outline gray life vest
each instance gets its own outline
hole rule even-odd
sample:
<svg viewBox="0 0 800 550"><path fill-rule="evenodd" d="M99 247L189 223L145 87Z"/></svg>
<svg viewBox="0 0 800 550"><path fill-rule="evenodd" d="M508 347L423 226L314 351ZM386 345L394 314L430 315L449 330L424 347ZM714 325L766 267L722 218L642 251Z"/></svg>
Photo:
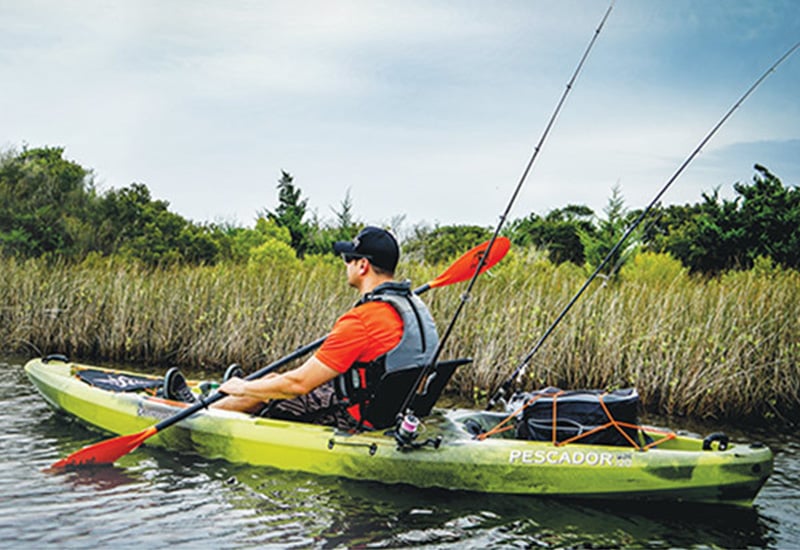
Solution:
<svg viewBox="0 0 800 550"><path fill-rule="evenodd" d="M356 363L346 372L334 379L334 386L338 399L356 419L376 428L381 428L393 424L400 407L416 381L421 370L432 360L439 340L434 321L427 307L422 300L411 292L409 281L384 283L363 297L357 306L368 302L379 301L390 304L398 313L403 323L403 332L400 342L385 354L368 363Z"/></svg>

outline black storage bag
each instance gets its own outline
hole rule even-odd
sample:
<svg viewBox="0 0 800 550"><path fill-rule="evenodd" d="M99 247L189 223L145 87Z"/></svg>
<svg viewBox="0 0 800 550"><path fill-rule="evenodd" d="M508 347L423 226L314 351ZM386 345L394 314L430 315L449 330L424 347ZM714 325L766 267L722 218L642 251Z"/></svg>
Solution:
<svg viewBox="0 0 800 550"><path fill-rule="evenodd" d="M566 391L556 396L562 390L550 387L538 391L516 394L508 404L508 412L515 411L535 397L540 396L517 416L516 437L524 440L553 441L553 401L556 400L556 441L561 442L607 424L611 421L600 403L601 398L615 421L638 425L638 409L639 397L635 388L622 389L611 392L600 390L578 390ZM632 446L614 425L577 439L574 443L625 446ZM636 428L622 427L625 432L635 441Z"/></svg>

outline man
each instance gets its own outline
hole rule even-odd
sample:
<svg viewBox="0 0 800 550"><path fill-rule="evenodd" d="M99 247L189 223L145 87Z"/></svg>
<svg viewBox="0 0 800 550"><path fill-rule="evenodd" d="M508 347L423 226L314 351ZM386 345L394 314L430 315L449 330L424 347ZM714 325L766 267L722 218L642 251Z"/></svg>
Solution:
<svg viewBox="0 0 800 550"><path fill-rule="evenodd" d="M375 393L384 374L413 365L425 365L432 357L439 340L430 313L422 301L410 291L410 282L395 282L393 278L399 255L399 245L390 232L374 227L366 227L351 241L336 242L332 248L345 259L347 283L361 293L361 301L337 320L330 334L317 352L297 368L280 374L272 374L250 382L237 377L225 381L218 389L229 396L212 405L223 409L259 413L272 417L337 426L343 430L370 425L369 406L387 392L386 384ZM389 391L407 393L410 388L398 386ZM397 400L398 395L388 396Z"/></svg>

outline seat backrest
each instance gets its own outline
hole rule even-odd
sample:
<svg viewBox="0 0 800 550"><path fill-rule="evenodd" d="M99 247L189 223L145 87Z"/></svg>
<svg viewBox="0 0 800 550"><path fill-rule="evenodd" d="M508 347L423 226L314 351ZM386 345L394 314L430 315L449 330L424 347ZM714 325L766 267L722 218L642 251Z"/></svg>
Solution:
<svg viewBox="0 0 800 550"><path fill-rule="evenodd" d="M423 366L412 366L407 368L395 370L384 374L376 385L372 396L364 411L364 419L370 423L374 428L380 429L393 426L408 394L417 382L422 371ZM429 414L455 370L458 366L470 363L473 359L457 359L438 362L419 386L412 402L412 409L417 417L423 417Z"/></svg>
<svg viewBox="0 0 800 550"><path fill-rule="evenodd" d="M438 362L435 367L428 376L415 396L412 407L416 415L420 417L427 416L431 411L437 400L438 400L457 367L468 364L472 362L472 358L461 358Z"/></svg>

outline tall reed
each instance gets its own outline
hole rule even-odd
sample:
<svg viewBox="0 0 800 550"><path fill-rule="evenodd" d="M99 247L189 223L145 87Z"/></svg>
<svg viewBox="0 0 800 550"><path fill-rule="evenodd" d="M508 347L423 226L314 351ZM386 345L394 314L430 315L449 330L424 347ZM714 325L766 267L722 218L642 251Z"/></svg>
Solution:
<svg viewBox="0 0 800 550"><path fill-rule="evenodd" d="M731 272L713 279L690 276L672 261L646 259L626 268L617 281L596 281L573 307L532 360L518 383L522 389L552 385L564 388L637 386L647 409L667 414L722 418L787 416L800 411L800 274L768 266L745 272ZM345 284L341 261L315 258L296 265L187 267L152 270L112 259L94 260L81 265L51 264L41 260L0 259L0 347L8 351L27 351L32 354L64 352L76 359L136 363L157 366L180 365L199 370L218 371L233 361L253 370L328 332L335 318L358 298ZM461 367L448 388L461 401L479 398L505 380L583 283L587 273L571 264L552 265L540 252L514 252L478 281L442 357L473 357L473 365ZM425 297L441 329L445 328L462 297L463 286L431 290ZM420 284L435 277L444 267L401 262L399 275Z"/></svg>

